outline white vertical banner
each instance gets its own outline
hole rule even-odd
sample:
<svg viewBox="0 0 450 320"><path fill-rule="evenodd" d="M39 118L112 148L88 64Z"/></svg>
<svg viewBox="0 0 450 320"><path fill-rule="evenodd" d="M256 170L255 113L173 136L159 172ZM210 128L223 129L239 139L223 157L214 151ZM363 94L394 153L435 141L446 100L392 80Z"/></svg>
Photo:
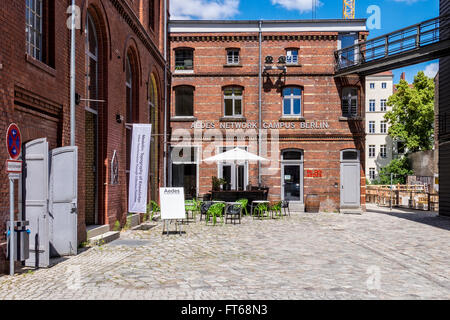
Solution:
<svg viewBox="0 0 450 320"><path fill-rule="evenodd" d="M132 133L132 141L130 165L129 187L128 208L128 212L133 213L145 213L147 209L148 179L151 136L151 124L133 124Z"/></svg>

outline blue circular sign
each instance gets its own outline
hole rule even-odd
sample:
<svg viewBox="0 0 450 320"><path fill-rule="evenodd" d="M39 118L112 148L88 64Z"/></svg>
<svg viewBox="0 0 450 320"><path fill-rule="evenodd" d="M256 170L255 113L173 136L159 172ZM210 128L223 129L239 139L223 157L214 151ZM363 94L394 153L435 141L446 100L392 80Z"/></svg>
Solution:
<svg viewBox="0 0 450 320"><path fill-rule="evenodd" d="M19 158L21 151L21 136L20 131L17 125L13 123L9 127L7 131L6 139L7 147L8 152L12 160L16 160Z"/></svg>

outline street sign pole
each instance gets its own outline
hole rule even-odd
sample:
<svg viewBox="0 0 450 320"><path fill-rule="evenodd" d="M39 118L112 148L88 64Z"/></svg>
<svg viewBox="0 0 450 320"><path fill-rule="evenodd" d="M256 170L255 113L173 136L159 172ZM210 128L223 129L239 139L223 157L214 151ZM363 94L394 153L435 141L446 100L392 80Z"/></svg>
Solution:
<svg viewBox="0 0 450 320"><path fill-rule="evenodd" d="M9 250L10 262L10 275L13 276L14 274L14 243L15 239L14 222L14 181L12 177L11 176L9 177L10 183L10 246Z"/></svg>
<svg viewBox="0 0 450 320"><path fill-rule="evenodd" d="M6 134L6 143L7 151L11 159L6 161L6 170L9 174L10 186L10 212L9 241L10 270L10 275L13 276L14 274L15 238L14 195L14 180L19 179L19 176L22 171L22 162L17 159L20 157L21 151L21 142L22 144L20 129L16 124L12 123L8 128Z"/></svg>

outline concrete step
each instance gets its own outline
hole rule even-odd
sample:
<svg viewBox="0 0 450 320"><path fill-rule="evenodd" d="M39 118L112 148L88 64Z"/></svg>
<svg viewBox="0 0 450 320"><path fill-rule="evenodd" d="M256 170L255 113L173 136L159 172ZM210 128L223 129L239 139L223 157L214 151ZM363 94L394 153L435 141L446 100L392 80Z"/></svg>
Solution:
<svg viewBox="0 0 450 320"><path fill-rule="evenodd" d="M91 240L90 239L95 237L106 233L110 231L110 226L108 225L90 225L92 226L87 226L87 240Z"/></svg>
<svg viewBox="0 0 450 320"><path fill-rule="evenodd" d="M116 231L110 231L105 233L94 237L89 239L89 243L93 244L94 245L102 245L111 242L120 238L120 232Z"/></svg>
<svg viewBox="0 0 450 320"><path fill-rule="evenodd" d="M340 211L340 213L345 214L354 214L361 215L363 213L362 208L341 208Z"/></svg>
<svg viewBox="0 0 450 320"><path fill-rule="evenodd" d="M292 212L305 212L305 205L302 203L294 202L290 202L289 205L289 210Z"/></svg>
<svg viewBox="0 0 450 320"><path fill-rule="evenodd" d="M140 214L132 214L127 217L127 222L129 226L129 228L133 228L139 225L141 221L140 220Z"/></svg>

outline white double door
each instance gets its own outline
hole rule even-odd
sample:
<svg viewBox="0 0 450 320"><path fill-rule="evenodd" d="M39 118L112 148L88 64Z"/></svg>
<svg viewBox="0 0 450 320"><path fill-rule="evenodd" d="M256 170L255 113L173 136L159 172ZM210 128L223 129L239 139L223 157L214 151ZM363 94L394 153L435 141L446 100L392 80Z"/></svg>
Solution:
<svg viewBox="0 0 450 320"><path fill-rule="evenodd" d="M219 165L219 178L225 179L226 183L224 186L224 189L237 190L244 190L248 184L248 163L229 163L226 162Z"/></svg>
<svg viewBox="0 0 450 320"><path fill-rule="evenodd" d="M245 190L248 184L248 161L240 161L236 162L234 161L225 162L219 163L218 168L218 177L224 179L227 183L222 187L226 190ZM221 147L218 152L225 152L234 149L234 147ZM247 150L247 147L238 147L244 150Z"/></svg>

